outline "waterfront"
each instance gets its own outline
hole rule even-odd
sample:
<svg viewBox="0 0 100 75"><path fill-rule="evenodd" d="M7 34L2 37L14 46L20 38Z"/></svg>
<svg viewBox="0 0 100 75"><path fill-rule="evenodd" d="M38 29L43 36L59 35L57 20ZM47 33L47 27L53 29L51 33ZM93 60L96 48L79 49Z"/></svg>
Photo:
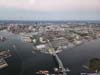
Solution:
<svg viewBox="0 0 100 75"><path fill-rule="evenodd" d="M48 69L49 71L50 69L51 73L54 67L55 69L56 65L55 61L54 61L52 56L48 54L38 53L33 54L32 51L33 51L32 44L23 42L20 38L20 36L16 34L13 34L9 32L5 31L1 31L0 34L1 35L5 36L9 40L3 41L5 42L0 42L0 50L12 50L12 52L15 52L15 55L12 57L8 59L7 60L9 65L10 63L9 67L2 70L0 70L0 74L5 75L28 75L26 74L30 75L34 75L33 74L35 75L36 70L37 71L41 69L46 70ZM63 51L64 52L59 53L59 56L64 64L65 68L68 67L69 67L71 71L67 74L70 75L78 75L83 72L87 72L83 67L83 65L87 64L88 60L95 57L100 57L100 50L99 50L100 48L99 43L100 45L100 40L93 40L95 41L90 41L90 42L83 45L68 49ZM16 45L16 48L12 46L15 45Z"/></svg>
<svg viewBox="0 0 100 75"><path fill-rule="evenodd" d="M76 1L70 0L0 0L0 75L100 75L100 0L74 0Z"/></svg>
<svg viewBox="0 0 100 75"><path fill-rule="evenodd" d="M8 62L12 65L9 65L12 67L8 67L8 69L5 69L5 72L3 72L8 74L4 74L7 75L11 75L15 74L13 75L17 75L19 74L14 71L19 70L20 70L21 75L22 74L24 70L25 74L26 75L28 74L29 75L33 74L40 69L50 69L51 67L51 71L55 65L55 63L51 61L53 61L53 59L50 55L38 53L33 54L32 51L33 51L32 44L28 43L24 43L20 38L20 36L10 33L9 33L5 31L4 32L0 32L0 35L3 35L4 33L4 36L8 37L8 40L4 42L0 42L0 49L7 50L7 49L12 50L12 52L16 53L15 54L11 59L10 57L10 61L8 58ZM8 72L6 72L6 70L9 71L10 68L11 73L10 71L10 73ZM13 48L13 45L16 45L16 48ZM2 73L2 69L0 72ZM25 71L26 70L28 71Z"/></svg>

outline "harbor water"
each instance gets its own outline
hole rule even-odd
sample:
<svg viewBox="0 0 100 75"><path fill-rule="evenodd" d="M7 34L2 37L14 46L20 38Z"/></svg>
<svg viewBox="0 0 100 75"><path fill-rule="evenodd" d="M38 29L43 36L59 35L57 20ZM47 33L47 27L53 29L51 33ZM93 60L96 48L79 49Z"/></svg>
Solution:
<svg viewBox="0 0 100 75"><path fill-rule="evenodd" d="M53 69L57 66L54 60L54 59L51 55L43 53L37 52L35 52L32 47L34 45L31 43L26 43L22 40L20 35L16 34L13 34L4 30L5 31L0 31L0 36L3 36L7 38L6 41L1 42L0 40L0 50L9 50L7 49L11 50L12 54L12 56L7 59L6 60L8 64L8 67L1 70L0 71L0 75L36 75L36 72L40 70L50 70L48 71L53 72ZM86 65L91 58L100 57L100 41L99 39L97 40L91 41L83 45L72 48L67 49L58 54L63 63L65 68L69 67L68 68L72 71L68 72L68 75L80 75L80 73L89 72L82 66L85 65ZM32 51L34 51L34 52L33 54Z"/></svg>

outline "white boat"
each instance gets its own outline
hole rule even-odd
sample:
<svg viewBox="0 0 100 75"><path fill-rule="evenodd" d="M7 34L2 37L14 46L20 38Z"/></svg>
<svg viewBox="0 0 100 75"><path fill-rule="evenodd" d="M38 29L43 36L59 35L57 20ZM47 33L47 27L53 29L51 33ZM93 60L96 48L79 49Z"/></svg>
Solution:
<svg viewBox="0 0 100 75"><path fill-rule="evenodd" d="M0 69L2 69L8 66L7 62L2 58L0 60Z"/></svg>

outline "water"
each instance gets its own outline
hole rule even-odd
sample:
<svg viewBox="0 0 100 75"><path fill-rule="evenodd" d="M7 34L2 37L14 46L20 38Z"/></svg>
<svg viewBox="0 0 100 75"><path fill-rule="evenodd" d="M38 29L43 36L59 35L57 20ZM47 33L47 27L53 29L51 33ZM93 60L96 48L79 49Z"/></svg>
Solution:
<svg viewBox="0 0 100 75"><path fill-rule="evenodd" d="M20 75L18 74L23 75L34 75L32 74L36 75L34 73L40 69L47 69L52 70L55 66L55 62L51 62L53 61L53 57L50 55L39 53L33 54L32 51L33 51L32 44L23 42L20 38L22 38L18 35L16 35L5 31L1 31L3 32L0 32L0 35L2 35L8 38L7 39L5 42L0 42L0 50L6 50L10 49L11 51L15 53L12 58L7 59L8 63L11 64L8 68L5 69L0 71L1 74L4 75ZM16 48L13 48L13 45L16 45ZM3 71L5 72L2 72Z"/></svg>
<svg viewBox="0 0 100 75"><path fill-rule="evenodd" d="M5 42L0 42L0 50L7 50L9 49L14 53L13 56L7 59L6 59L9 65L9 67L2 70L0 70L0 75L36 75L35 72L41 69L43 70L47 70L46 69L51 71L52 73L53 68L56 67L56 64L52 56L47 54L39 53L37 53L33 54L32 51L33 51L32 44L23 42L20 38L21 38L20 36L16 34L17 35L8 32L6 31L2 31L1 30L0 35L2 35L8 38L7 39ZM87 70L83 68L83 65L87 64L89 59L96 57L100 57L100 40L94 40L96 41L92 41L83 45L72 48L65 50L57 55L59 55L59 56L63 62L65 67L67 68L68 67L71 71L67 74L70 75L78 75L82 72L88 72ZM17 45L16 46L14 49L13 45Z"/></svg>
<svg viewBox="0 0 100 75"><path fill-rule="evenodd" d="M75 24L80 23L86 23L87 25L87 23L91 24L92 23L96 24L100 24L100 21L98 20L75 20L77 21L73 20L61 21L41 21L43 20L40 21L36 20L38 21L34 21L30 20L32 21L20 20L0 20L0 24L4 25L11 24L21 24L30 25L37 24L41 24L45 25L46 24L47 26L48 23L55 24L60 24L73 23L77 23Z"/></svg>
<svg viewBox="0 0 100 75"><path fill-rule="evenodd" d="M82 73L87 72L88 72L84 67L83 69L83 65L87 64L90 59L95 58L100 58L100 40L94 40L96 41L92 41L83 45L79 46L75 48L69 49L59 54L59 55L63 62L65 66L69 66L70 70L71 68L71 73L68 75L80 75L78 74L84 72Z"/></svg>

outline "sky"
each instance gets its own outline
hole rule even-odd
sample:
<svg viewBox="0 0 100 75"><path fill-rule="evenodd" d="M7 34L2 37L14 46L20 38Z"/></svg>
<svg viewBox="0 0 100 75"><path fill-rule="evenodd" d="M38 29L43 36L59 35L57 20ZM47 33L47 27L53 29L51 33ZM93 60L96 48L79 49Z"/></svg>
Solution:
<svg viewBox="0 0 100 75"><path fill-rule="evenodd" d="M65 20L63 21L70 20L100 20L100 0L0 0L0 20Z"/></svg>

